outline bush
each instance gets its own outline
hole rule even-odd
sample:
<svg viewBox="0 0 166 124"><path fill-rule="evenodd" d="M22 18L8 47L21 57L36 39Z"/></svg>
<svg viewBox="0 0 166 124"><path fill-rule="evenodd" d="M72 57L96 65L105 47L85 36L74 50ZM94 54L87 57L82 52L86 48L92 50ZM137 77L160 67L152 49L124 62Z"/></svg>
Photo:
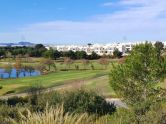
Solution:
<svg viewBox="0 0 166 124"><path fill-rule="evenodd" d="M17 107L10 107L6 105L1 105L0 108L0 124L13 124L11 120L10 122L10 119L14 119L18 121L19 119L20 121L21 117L19 113L19 108Z"/></svg>
<svg viewBox="0 0 166 124"><path fill-rule="evenodd" d="M0 105L2 105L6 104L6 100L2 99L0 99Z"/></svg>
<svg viewBox="0 0 166 124"><path fill-rule="evenodd" d="M7 91L7 92L2 95L5 95L15 93L15 90L10 90L12 91Z"/></svg>
<svg viewBox="0 0 166 124"><path fill-rule="evenodd" d="M0 86L0 89L4 88L2 87L4 86Z"/></svg>
<svg viewBox="0 0 166 124"><path fill-rule="evenodd" d="M26 92L28 92L28 93L33 95L38 94L40 94L44 89L44 87L40 84L36 83L38 84L35 84L27 89Z"/></svg>
<svg viewBox="0 0 166 124"><path fill-rule="evenodd" d="M63 99L64 106L65 112L72 112L81 113L96 114L100 116L108 114L111 114L116 111L116 106L115 108L114 104L107 103L104 97L97 95L95 92L87 91L80 89L82 90L79 90L71 92L66 92Z"/></svg>
<svg viewBox="0 0 166 124"><path fill-rule="evenodd" d="M24 104L28 103L28 98L18 97L11 97L13 98L9 98L6 102L7 102L7 105L11 105L14 106L18 104L24 105Z"/></svg>
<svg viewBox="0 0 166 124"><path fill-rule="evenodd" d="M79 90L72 91L68 91L61 93L53 92L37 95L31 96L30 101L31 101L31 105L33 105L33 110L38 111L43 111L46 105L52 106L56 107L55 106L63 104L64 106L64 110L67 114L67 112L73 113L81 113L96 114L100 116L108 114L111 114L116 111L116 106L115 108L114 104L107 103L104 97L100 96L94 92L90 91L86 91L81 89Z"/></svg>
<svg viewBox="0 0 166 124"><path fill-rule="evenodd" d="M32 106L32 110L35 111L42 111L46 108L45 107L49 105L49 106L53 106L54 107L61 103L62 103L61 95L57 92L53 91L55 92L51 92L38 95L34 95L30 97L30 103Z"/></svg>

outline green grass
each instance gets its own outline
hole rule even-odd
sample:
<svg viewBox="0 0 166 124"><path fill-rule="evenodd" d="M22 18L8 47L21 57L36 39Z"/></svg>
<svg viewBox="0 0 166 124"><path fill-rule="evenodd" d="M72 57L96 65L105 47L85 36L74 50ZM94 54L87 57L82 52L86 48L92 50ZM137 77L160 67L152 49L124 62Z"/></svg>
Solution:
<svg viewBox="0 0 166 124"><path fill-rule="evenodd" d="M82 60L74 60L73 64L70 65L70 69L75 69L75 65L78 65L79 67L79 69L86 69L84 68L89 69L91 69L91 64L93 64L94 68L94 69L99 70L104 68L103 65L99 64L99 60L90 60L89 66L88 64L85 68L83 64L82 65ZM25 65L31 65L35 67L35 66L39 65L43 58L36 58L32 57L28 59L30 60L27 62L25 58L22 58L22 64ZM11 59L10 60L8 59L1 59L0 62L0 67L2 68L9 62L13 64L14 62L15 64L15 60ZM59 60L55 60L55 64L56 64L58 70L65 69L69 67L67 66L62 62L57 61ZM108 64L108 69L113 65L110 63L114 63L118 61L115 59L111 59L109 60L110 62L109 66ZM54 68L51 69L54 70Z"/></svg>
<svg viewBox="0 0 166 124"><path fill-rule="evenodd" d="M17 92L15 93L21 92L28 88L28 87L32 86L36 84L39 84L45 87L49 87L59 85L61 85L68 82L69 81L81 79L84 80L89 79L95 77L99 77L97 76L103 75L103 71L97 70L89 70L85 71L85 70L83 71L67 71L63 72L61 71L56 73L52 73L45 75L43 75L35 77L29 77L14 79L9 79L1 80L0 82L0 86L4 86L3 87L0 91L0 95L2 95L8 91L14 90Z"/></svg>
<svg viewBox="0 0 166 124"><path fill-rule="evenodd" d="M105 76L102 76L89 80L86 82L85 83L85 88L86 88L90 89L95 90L100 94L106 97L116 97L116 95L114 91L111 87L109 83L109 80L108 75L103 75Z"/></svg>
<svg viewBox="0 0 166 124"><path fill-rule="evenodd" d="M2 95L9 91L15 91L15 93L24 92L30 87L36 85L40 85L46 87L46 88L56 86L61 85L65 83L70 83L75 80L85 81L86 79L86 87L89 89L94 89L98 90L105 96L114 96L115 94L111 88L108 82L109 82L108 76L105 76L101 77L102 75L108 73L110 68L112 68L112 64L111 63L115 63L118 61L116 60L109 59L110 63L108 66L106 70L103 70L103 65L99 64L99 60L91 60L89 65L86 66L86 70L84 70L85 68L83 64L82 65L82 60L75 60L73 64L69 66L71 67L70 68L61 62L62 61L55 60L55 63L57 68L57 72L46 74L48 75L43 75L35 77L30 77L15 79L11 79L1 80L0 82L0 86L4 87L1 89L0 90L0 95ZM32 65L35 67L38 65L43 58L30 58L30 61L28 62L24 61L25 58L22 59L22 64L25 65ZM9 62L8 58L3 60L0 60L0 67L2 67L3 68L5 64ZM79 66L79 70L76 71L75 65L77 65ZM91 70L91 64L93 64L95 70ZM68 69L71 71L59 71L63 69ZM15 61L11 59L10 62L12 63L16 62ZM54 71L54 69L55 68L51 67L51 71Z"/></svg>

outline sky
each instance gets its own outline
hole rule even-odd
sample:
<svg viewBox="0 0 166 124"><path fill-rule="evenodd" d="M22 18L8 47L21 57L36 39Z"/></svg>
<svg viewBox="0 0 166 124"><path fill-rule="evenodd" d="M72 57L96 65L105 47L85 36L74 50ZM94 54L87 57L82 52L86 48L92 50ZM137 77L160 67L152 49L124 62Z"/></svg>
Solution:
<svg viewBox="0 0 166 124"><path fill-rule="evenodd" d="M0 42L12 42L27 41L35 43L60 44L85 44L90 42L93 43L110 43L124 41L122 42L134 41L151 40L155 41L159 40L161 41L166 40L166 0L0 0Z"/></svg>

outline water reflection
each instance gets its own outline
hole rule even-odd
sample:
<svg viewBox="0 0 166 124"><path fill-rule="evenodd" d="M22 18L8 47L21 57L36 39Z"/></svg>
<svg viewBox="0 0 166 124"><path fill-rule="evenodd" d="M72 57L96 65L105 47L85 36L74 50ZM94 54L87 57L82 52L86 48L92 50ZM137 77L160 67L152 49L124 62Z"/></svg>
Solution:
<svg viewBox="0 0 166 124"><path fill-rule="evenodd" d="M31 71L27 71L23 69L17 70L14 68L10 70L12 71L8 71L4 69L0 68L0 78L6 79L9 78L18 78L25 77L36 76L41 75L40 71L36 70Z"/></svg>

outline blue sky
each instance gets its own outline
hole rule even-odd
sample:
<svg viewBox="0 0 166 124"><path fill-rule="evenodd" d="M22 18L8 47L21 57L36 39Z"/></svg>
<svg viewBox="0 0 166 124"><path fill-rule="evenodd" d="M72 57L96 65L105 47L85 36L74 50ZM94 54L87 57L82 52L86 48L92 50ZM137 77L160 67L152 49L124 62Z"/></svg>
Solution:
<svg viewBox="0 0 166 124"><path fill-rule="evenodd" d="M166 40L166 0L0 0L0 42L17 42L22 40L29 41L37 43L41 43L72 44L85 44L89 42L106 43L122 41L126 41L153 40Z"/></svg>

